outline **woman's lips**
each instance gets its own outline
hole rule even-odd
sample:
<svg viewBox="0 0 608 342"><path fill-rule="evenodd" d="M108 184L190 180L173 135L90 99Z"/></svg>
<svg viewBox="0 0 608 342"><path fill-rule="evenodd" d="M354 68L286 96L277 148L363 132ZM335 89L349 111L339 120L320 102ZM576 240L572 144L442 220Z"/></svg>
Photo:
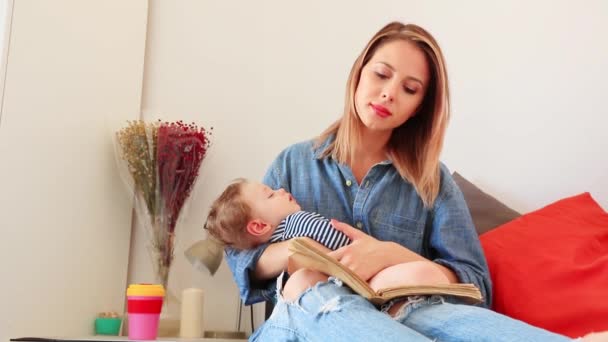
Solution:
<svg viewBox="0 0 608 342"><path fill-rule="evenodd" d="M385 118L391 116L392 114L388 109L383 106L379 105L371 104L370 105L377 115L378 115L383 118Z"/></svg>

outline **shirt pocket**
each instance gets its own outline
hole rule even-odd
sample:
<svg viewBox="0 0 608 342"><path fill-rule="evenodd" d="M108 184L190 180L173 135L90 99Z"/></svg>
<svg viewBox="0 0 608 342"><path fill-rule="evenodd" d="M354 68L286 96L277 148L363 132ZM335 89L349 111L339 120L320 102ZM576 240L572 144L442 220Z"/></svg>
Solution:
<svg viewBox="0 0 608 342"><path fill-rule="evenodd" d="M377 210L372 219L371 235L377 239L383 241L392 241L398 243L419 254L422 252L423 236L425 225L423 222L385 210Z"/></svg>

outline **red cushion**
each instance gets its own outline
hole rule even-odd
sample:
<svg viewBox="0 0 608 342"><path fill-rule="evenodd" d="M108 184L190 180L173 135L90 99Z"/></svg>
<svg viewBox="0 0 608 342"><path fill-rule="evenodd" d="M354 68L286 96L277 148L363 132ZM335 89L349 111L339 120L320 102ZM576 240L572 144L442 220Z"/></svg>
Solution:
<svg viewBox="0 0 608 342"><path fill-rule="evenodd" d="M593 199L588 192L577 196L563 199L536 211L524 215L480 236L481 242L486 255L493 283L493 310L548 330L572 337L578 337L594 331L608 330L608 215Z"/></svg>

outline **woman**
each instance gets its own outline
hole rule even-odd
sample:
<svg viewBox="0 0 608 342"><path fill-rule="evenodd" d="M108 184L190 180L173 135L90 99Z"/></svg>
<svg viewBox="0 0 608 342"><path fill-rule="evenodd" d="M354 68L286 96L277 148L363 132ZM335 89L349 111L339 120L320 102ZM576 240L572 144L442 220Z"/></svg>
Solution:
<svg viewBox="0 0 608 342"><path fill-rule="evenodd" d="M449 115L449 92L445 63L439 47L431 35L418 26L391 22L374 36L354 63L347 84L347 92L343 116L316 140L293 145L282 152L270 167L263 181L273 189L283 188L292 193L303 209L336 219L332 224L354 241L330 254L368 280L382 269L396 264L417 261L428 262L442 272L451 282L475 283L484 295L486 308L491 302L491 285L487 266L472 221L462 194L439 159ZM480 307L459 303L457 299L437 297L411 297L394 302L380 310L337 281L315 271L303 270L296 272L284 283L280 276L275 290L274 279L287 267L287 247L285 242L262 246L252 251L227 250L228 261L246 304L276 298L278 302L269 320L252 336L252 340L273 341L301 340L310 341L436 341L564 341L568 339Z"/></svg>

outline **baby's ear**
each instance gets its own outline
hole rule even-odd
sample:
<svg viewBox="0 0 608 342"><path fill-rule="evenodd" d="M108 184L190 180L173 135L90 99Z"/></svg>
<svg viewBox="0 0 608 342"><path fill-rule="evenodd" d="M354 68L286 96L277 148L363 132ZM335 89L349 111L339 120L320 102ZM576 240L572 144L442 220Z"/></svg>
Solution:
<svg viewBox="0 0 608 342"><path fill-rule="evenodd" d="M266 234L270 228L271 228L269 224L263 221L258 219L253 219L255 220L250 220L247 224L246 229L249 234L256 237L261 236Z"/></svg>

